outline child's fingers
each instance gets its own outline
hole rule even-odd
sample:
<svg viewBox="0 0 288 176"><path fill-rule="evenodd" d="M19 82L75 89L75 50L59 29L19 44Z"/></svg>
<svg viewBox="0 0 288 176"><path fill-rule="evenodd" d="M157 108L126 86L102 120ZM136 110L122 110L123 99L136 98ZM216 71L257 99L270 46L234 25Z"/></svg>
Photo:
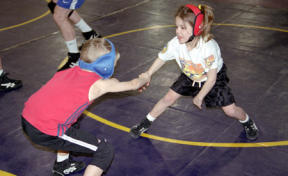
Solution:
<svg viewBox="0 0 288 176"><path fill-rule="evenodd" d="M202 109L201 104L202 106L202 102L200 102L195 99L193 99L193 103L197 108Z"/></svg>
<svg viewBox="0 0 288 176"><path fill-rule="evenodd" d="M145 87L140 87L138 90L138 92L143 92L145 89Z"/></svg>
<svg viewBox="0 0 288 176"><path fill-rule="evenodd" d="M148 82L146 83L141 87L138 89L138 92L142 92L147 89L145 88L148 87L150 83Z"/></svg>

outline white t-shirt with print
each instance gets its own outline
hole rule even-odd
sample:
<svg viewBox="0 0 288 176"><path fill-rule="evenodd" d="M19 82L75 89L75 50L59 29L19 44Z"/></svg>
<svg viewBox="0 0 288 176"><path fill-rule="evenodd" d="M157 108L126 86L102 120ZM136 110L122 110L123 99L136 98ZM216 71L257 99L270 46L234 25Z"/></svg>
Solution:
<svg viewBox="0 0 288 176"><path fill-rule="evenodd" d="M183 73L193 80L198 81L205 81L207 78L207 72L211 69L217 69L218 73L222 67L223 63L223 58L222 60L220 49L216 41L212 39L207 42L205 42L201 37L196 47L189 52L186 44L180 44L176 36L173 39L172 38L158 55L159 58L165 61L171 60L175 59L177 63L181 69Z"/></svg>

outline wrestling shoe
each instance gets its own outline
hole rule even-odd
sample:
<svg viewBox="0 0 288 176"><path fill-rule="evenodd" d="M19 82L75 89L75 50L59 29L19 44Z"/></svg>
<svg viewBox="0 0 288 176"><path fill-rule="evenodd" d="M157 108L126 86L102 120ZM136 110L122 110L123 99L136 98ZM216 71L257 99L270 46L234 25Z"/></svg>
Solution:
<svg viewBox="0 0 288 176"><path fill-rule="evenodd" d="M83 32L82 34L86 41L92 39L96 38L100 38L103 37L94 30L91 31L87 32ZM81 50L83 46L83 44L78 48L81 52Z"/></svg>
<svg viewBox="0 0 288 176"><path fill-rule="evenodd" d="M70 156L69 159L67 159L62 162L57 162L55 161L52 172L53 176L63 176L78 172L82 170L86 167L84 162L80 161L74 161Z"/></svg>
<svg viewBox="0 0 288 176"><path fill-rule="evenodd" d="M252 119L249 119L249 121L245 123L242 124L244 128L246 135L246 137L250 140L256 140L259 134L259 133L258 129L256 125Z"/></svg>
<svg viewBox="0 0 288 176"><path fill-rule="evenodd" d="M15 80L7 77L8 73L3 72L0 76L0 92L5 92L17 89L22 87L22 81L20 80Z"/></svg>
<svg viewBox="0 0 288 176"><path fill-rule="evenodd" d="M68 51L68 60L62 67L57 70L60 71L70 68L71 68L77 65L78 61L80 57L80 53L69 53Z"/></svg>
<svg viewBox="0 0 288 176"><path fill-rule="evenodd" d="M88 32L83 32L82 34L85 39L85 40L89 40L95 38L101 38L102 36L94 30L92 30Z"/></svg>
<svg viewBox="0 0 288 176"><path fill-rule="evenodd" d="M131 137L135 138L135 139L139 137L142 133L148 130L152 123L153 122L151 122L146 118L142 120L140 124L136 125L131 128L129 133Z"/></svg>

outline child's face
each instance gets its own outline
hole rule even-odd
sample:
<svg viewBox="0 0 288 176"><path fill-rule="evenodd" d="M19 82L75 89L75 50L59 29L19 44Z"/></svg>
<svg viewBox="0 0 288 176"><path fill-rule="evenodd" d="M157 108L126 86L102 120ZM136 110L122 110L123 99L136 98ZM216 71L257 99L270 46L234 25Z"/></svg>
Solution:
<svg viewBox="0 0 288 176"><path fill-rule="evenodd" d="M177 16L175 20L176 26L176 35L178 39L180 44L183 44L187 42L192 35L193 28L192 27L189 23L184 21L179 17Z"/></svg>

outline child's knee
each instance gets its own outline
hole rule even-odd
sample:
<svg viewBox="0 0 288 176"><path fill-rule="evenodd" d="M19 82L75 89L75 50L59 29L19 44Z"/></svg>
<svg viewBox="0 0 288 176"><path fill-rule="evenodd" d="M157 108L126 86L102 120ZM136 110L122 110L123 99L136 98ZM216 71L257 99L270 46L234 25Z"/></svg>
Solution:
<svg viewBox="0 0 288 176"><path fill-rule="evenodd" d="M173 96L167 95L162 98L162 103L166 105L166 106L170 106L170 105L174 104L174 103L176 100Z"/></svg>
<svg viewBox="0 0 288 176"><path fill-rule="evenodd" d="M230 117L234 117L236 113L237 109L236 111L236 106L231 106L233 105L229 106L224 108L222 108L225 114Z"/></svg>
<svg viewBox="0 0 288 176"><path fill-rule="evenodd" d="M106 141L106 139L102 139L99 145L98 144L98 149L94 152L93 159L91 163L91 164L96 166L100 168L105 172L108 169L112 162L114 157L114 150L113 146Z"/></svg>

